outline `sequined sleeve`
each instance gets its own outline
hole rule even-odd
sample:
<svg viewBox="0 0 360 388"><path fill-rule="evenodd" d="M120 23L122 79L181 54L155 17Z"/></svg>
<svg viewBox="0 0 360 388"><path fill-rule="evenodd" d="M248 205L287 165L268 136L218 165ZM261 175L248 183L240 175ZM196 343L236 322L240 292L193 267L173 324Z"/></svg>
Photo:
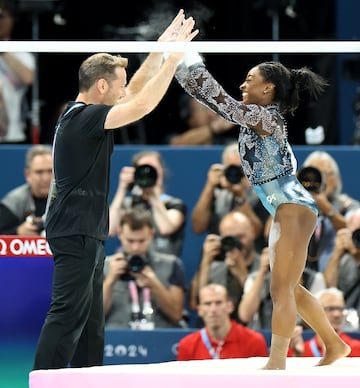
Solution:
<svg viewBox="0 0 360 388"><path fill-rule="evenodd" d="M203 64L197 64L189 68L182 65L177 72L176 78L186 92L226 119L240 126L238 142L239 146L239 153L243 169L251 185L259 185L285 175L293 174L296 169L296 162L287 139L286 123L276 104L265 106L246 104L231 97L212 76L207 70ZM262 132L257 132L260 127Z"/></svg>
<svg viewBox="0 0 360 388"><path fill-rule="evenodd" d="M226 119L236 124L247 127L255 127L260 123L263 131L272 134L278 126L278 118L265 108L261 106L251 104L247 105L241 101L237 100L230 96L208 71L203 64L196 64L189 69L185 65L180 66L176 74L176 78L180 84L188 94L195 98Z"/></svg>

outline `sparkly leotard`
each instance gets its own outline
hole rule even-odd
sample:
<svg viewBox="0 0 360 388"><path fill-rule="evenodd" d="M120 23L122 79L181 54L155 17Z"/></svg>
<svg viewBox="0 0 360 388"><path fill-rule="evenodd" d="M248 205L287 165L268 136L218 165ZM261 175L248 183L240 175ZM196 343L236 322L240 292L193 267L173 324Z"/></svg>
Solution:
<svg viewBox="0 0 360 388"><path fill-rule="evenodd" d="M188 68L184 65L180 66L176 76L178 81L186 92L226 119L240 126L238 142L240 158L244 172L260 199L271 215L275 214L276 208L283 203L296 203L309 207L317 214L318 210L315 201L309 193L298 181L295 176L297 164L290 145L287 140L286 122L281 114L277 105L262 106L251 104L247 105L235 99L228 94L224 90L208 71L203 64L199 63ZM265 135L260 136L252 127L260 124Z"/></svg>

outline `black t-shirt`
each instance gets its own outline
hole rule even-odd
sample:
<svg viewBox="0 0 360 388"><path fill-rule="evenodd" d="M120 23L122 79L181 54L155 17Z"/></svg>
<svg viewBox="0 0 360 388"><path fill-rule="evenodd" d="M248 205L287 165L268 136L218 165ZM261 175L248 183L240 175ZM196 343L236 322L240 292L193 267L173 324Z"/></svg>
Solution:
<svg viewBox="0 0 360 388"><path fill-rule="evenodd" d="M80 103L75 104L71 103L57 124L54 142L54 172L57 192L56 197L50 206L46 221L46 237L51 238L73 235L84 235L101 240L106 240L108 236L108 226L109 222L108 205L110 160L114 144L112 131L104 131L104 124L106 116L111 107L106 105L88 105Z"/></svg>

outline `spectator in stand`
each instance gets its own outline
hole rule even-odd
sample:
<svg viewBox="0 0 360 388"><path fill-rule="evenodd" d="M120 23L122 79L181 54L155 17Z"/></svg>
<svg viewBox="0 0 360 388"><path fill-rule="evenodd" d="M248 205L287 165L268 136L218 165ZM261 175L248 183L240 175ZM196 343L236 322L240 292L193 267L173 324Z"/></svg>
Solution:
<svg viewBox="0 0 360 388"><path fill-rule="evenodd" d="M177 256L153 251L150 247L155 233L150 212L145 210L134 208L129 208L123 212L119 222L118 237L121 242L121 250L106 258L104 270L103 292L105 323L107 327L121 327L126 328L130 326L135 329L142 317L138 317L139 313L146 307L144 301L153 312L154 327L169 328L180 327L182 319L185 289L185 274L182 262Z"/></svg>
<svg viewBox="0 0 360 388"><path fill-rule="evenodd" d="M0 203L0 234L13 235L23 235L28 236L41 234L43 230L43 216L45 211L50 185L53 175L52 148L46 145L34 145L29 148L25 157L25 168L24 172L26 183L13 189L3 197Z"/></svg>
<svg viewBox="0 0 360 388"><path fill-rule="evenodd" d="M233 303L229 297L226 288L219 284L209 284L200 289L199 298L198 313L203 319L205 326L200 330L186 336L180 340L178 348L177 361L216 359L243 358L252 357L266 357L268 353L266 341L263 335L244 326L235 322L229 317L234 308Z"/></svg>
<svg viewBox="0 0 360 388"><path fill-rule="evenodd" d="M315 168L321 172L323 181L322 188L317 192L310 192L316 201L319 210L319 214L316 228L309 245L309 253L307 265L309 267L323 272L329 260L334 247L334 243L336 231L347 226L345 217L348 212L352 210L360 207L359 201L342 192L342 180L338 164L330 154L324 151L315 151L308 155L302 167L311 167Z"/></svg>
<svg viewBox="0 0 360 388"><path fill-rule="evenodd" d="M332 326L346 344L350 345L351 351L346 357L360 357L360 340L355 339L344 333L343 331L345 307L344 295L340 290L334 287L328 288L321 291L316 295L324 309L327 316ZM301 326L296 327L292 338L290 344L288 355L291 356L316 357L322 357L324 353L324 344L318 335L316 335L307 341L303 342Z"/></svg>
<svg viewBox="0 0 360 388"><path fill-rule="evenodd" d="M34 80L35 70L35 58L33 54L26 52L0 52L0 143L25 143L27 139L26 132L26 119L24 116L24 109L25 96L29 86L31 86ZM0 0L0 41L7 40L11 40L15 23L15 18L14 1Z"/></svg>
<svg viewBox="0 0 360 388"><path fill-rule="evenodd" d="M338 287L344 294L346 307L355 309L360 317L360 208L349 213L347 217L347 227L338 230L335 238L335 242L333 251L327 266L324 271L324 276L328 287Z"/></svg>
<svg viewBox="0 0 360 388"><path fill-rule="evenodd" d="M265 329L271 329L271 319L273 306L270 293L270 286L271 276L269 262L269 248L265 247L261 253L259 269L249 274L244 286L244 291L238 309L238 317L241 322L256 330ZM302 277L301 284L311 292L315 294L326 287L324 277L322 273L305 267Z"/></svg>
<svg viewBox="0 0 360 388"><path fill-rule="evenodd" d="M197 235L206 232L213 234L218 234L220 220L228 213L233 210L237 210L245 214L250 220L253 226L258 250L261 251L265 243L263 237L264 224L268 218L268 214L255 193L250 187L247 179L242 172L237 142L233 142L225 147L222 154L222 163L216 163L210 166L204 187L192 212L192 229ZM229 175L228 172L235 171ZM236 168L239 170L237 173Z"/></svg>
<svg viewBox="0 0 360 388"><path fill-rule="evenodd" d="M343 190L341 175L339 167L334 158L328 153L324 151L314 151L306 158L303 164L303 167L314 167L321 171L324 178L325 191L318 195L314 195L316 202L321 213L330 220L336 230L337 230L346 226L345 216L350 211L360 207L360 202L341 191Z"/></svg>
<svg viewBox="0 0 360 388"><path fill-rule="evenodd" d="M109 235L112 237L116 235L122 209L133 207L150 210L153 218L153 222L155 229L155 234L152 245L155 251L169 253L181 257L182 247L184 238L186 218L186 206L183 200L170 195L165 192L164 182L166 170L164 160L159 152L151 150L147 150L135 154L132 159L132 166L126 166L121 169L118 187L110 206L110 220ZM144 167L142 176L139 178L136 172L139 168Z"/></svg>
<svg viewBox="0 0 360 388"><path fill-rule="evenodd" d="M202 255L198 270L192 280L190 290L190 300L189 307L194 310L197 308L199 292L204 286L210 283L222 284L226 289L235 307L236 311L232 313L232 318L237 319L237 308L243 293L244 285L249 273L257 269L259 265L259 256L256 251L254 245L254 234L253 227L248 217L244 214L238 211L232 211L223 217L219 226L220 235L214 234L208 234L203 244Z"/></svg>
<svg viewBox="0 0 360 388"><path fill-rule="evenodd" d="M193 98L186 94L182 94L179 100L179 111L180 121L185 122L186 128L180 133L170 133L167 138L167 143L174 146L185 145L201 145L224 144L231 142L237 137L237 130L235 126Z"/></svg>

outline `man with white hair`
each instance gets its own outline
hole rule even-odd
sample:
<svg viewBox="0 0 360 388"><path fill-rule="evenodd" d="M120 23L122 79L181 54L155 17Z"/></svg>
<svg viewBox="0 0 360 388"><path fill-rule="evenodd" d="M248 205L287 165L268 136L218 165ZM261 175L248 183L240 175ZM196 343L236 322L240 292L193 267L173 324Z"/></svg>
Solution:
<svg viewBox="0 0 360 388"><path fill-rule="evenodd" d="M347 357L360 357L360 340L351 337L343 332L345 305L344 296L341 290L334 287L330 287L319 292L316 296L323 307L328 318L332 326L339 335L341 339L351 347L351 351ZM290 345L289 356L320 357L324 355L324 344L319 336L317 335L303 343L302 334L302 329L298 326L295 330Z"/></svg>
<svg viewBox="0 0 360 388"><path fill-rule="evenodd" d="M341 174L339 167L335 159L328 153L324 151L314 151L308 155L303 164L303 167L313 167L317 169L322 173L324 181L324 192L319 194L312 193L314 196L320 211L324 216L328 218L336 230L345 226L346 222L344 217L351 211L359 207L360 207L359 201L351 197L343 192L343 188Z"/></svg>
<svg viewBox="0 0 360 388"><path fill-rule="evenodd" d="M318 192L310 191L316 201L319 211L319 215L316 228L310 243L307 266L316 270L323 272L328 264L331 254L334 248L334 241L337 231L346 227L346 216L352 211L360 207L360 202L344 193L340 169L335 159L328 152L322 151L314 151L308 155L303 164L303 167L311 167L320 171L322 178L322 189Z"/></svg>

